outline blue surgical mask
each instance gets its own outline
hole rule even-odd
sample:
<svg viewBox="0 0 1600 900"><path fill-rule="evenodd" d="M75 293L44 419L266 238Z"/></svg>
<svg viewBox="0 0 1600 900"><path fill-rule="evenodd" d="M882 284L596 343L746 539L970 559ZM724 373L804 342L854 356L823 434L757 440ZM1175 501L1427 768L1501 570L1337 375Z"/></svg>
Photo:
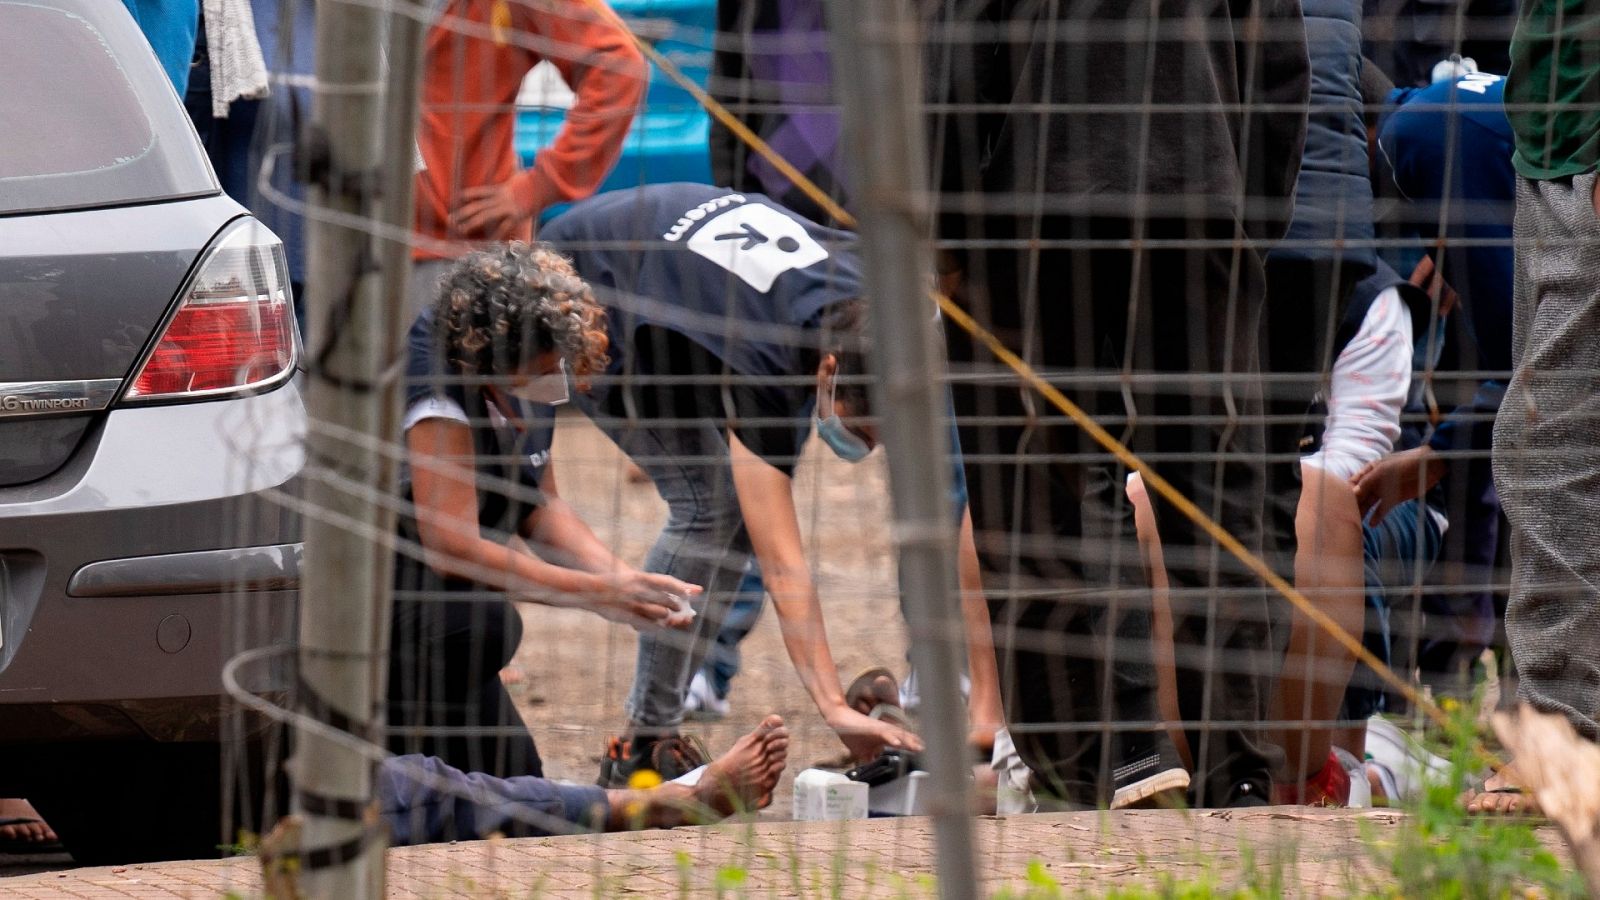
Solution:
<svg viewBox="0 0 1600 900"><path fill-rule="evenodd" d="M840 458L848 462L855 463L867 457L872 451L871 445L859 435L847 428L837 414L836 403L836 379L830 381L829 392L829 415L825 418L821 417L820 398L817 411L814 415L816 431L820 439Z"/></svg>

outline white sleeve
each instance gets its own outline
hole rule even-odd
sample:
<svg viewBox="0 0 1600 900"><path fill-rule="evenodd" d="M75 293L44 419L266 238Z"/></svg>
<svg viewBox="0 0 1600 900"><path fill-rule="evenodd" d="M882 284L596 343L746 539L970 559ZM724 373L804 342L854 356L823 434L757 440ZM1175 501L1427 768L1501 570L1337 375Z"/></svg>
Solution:
<svg viewBox="0 0 1600 900"><path fill-rule="evenodd" d="M417 423L429 419L444 419L457 422L464 425L470 425L469 419L461 405L446 397L431 395L423 398L411 404L405 411L402 426L402 433L408 432Z"/></svg>
<svg viewBox="0 0 1600 900"><path fill-rule="evenodd" d="M1412 372L1413 336L1411 317L1396 288L1390 288L1377 295L1354 338L1342 349L1333 367L1327 405L1328 409L1320 450L1302 459L1300 464L1313 466L1345 480L1392 450L1400 431L1399 418L1409 390Z"/></svg>

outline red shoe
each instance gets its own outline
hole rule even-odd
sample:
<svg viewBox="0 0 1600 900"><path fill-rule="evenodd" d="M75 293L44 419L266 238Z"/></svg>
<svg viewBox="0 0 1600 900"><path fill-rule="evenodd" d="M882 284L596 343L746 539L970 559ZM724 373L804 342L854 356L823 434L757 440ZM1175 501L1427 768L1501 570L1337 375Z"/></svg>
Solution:
<svg viewBox="0 0 1600 900"><path fill-rule="evenodd" d="M1334 753L1330 751L1329 755L1320 771L1300 784L1282 783L1274 784L1274 800L1279 805L1302 805L1332 807L1348 807L1351 789L1350 776Z"/></svg>

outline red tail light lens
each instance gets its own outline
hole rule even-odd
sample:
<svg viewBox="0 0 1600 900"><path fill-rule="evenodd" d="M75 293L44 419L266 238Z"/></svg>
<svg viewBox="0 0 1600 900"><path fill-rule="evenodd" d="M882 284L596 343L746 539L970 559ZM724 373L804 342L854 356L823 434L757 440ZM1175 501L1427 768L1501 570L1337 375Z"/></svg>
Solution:
<svg viewBox="0 0 1600 900"><path fill-rule="evenodd" d="M138 371L125 398L134 399L198 398L259 388L284 378L292 371L295 356L294 321L283 245L269 230L253 219L240 220L208 253L159 342Z"/></svg>

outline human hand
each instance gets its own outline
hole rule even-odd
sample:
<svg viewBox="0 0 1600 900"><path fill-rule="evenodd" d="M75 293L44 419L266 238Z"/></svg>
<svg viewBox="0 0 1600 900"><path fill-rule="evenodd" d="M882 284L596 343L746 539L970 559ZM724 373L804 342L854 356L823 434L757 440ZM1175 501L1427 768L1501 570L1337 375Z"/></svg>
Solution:
<svg viewBox="0 0 1600 900"><path fill-rule="evenodd" d="M702 588L662 574L631 570L612 577L609 591L601 603L600 614L639 629L650 628L686 629L696 617L688 599L702 593Z"/></svg>
<svg viewBox="0 0 1600 900"><path fill-rule="evenodd" d="M857 763L871 761L888 748L920 752L924 745L916 734L890 722L864 715L842 704L824 715L825 721L837 734Z"/></svg>
<svg viewBox="0 0 1600 900"><path fill-rule="evenodd" d="M1375 525L1381 523L1394 508L1410 500L1424 496L1445 474L1445 463L1431 447L1424 445L1413 449L1395 453L1369 464L1351 478L1350 482L1356 493L1358 507L1364 516L1370 515L1370 522Z"/></svg>
<svg viewBox="0 0 1600 900"><path fill-rule="evenodd" d="M513 239L526 229L533 214L532 210L525 209L518 200L510 182L464 188L461 193L461 199L450 215L450 225L457 234L497 241Z"/></svg>

